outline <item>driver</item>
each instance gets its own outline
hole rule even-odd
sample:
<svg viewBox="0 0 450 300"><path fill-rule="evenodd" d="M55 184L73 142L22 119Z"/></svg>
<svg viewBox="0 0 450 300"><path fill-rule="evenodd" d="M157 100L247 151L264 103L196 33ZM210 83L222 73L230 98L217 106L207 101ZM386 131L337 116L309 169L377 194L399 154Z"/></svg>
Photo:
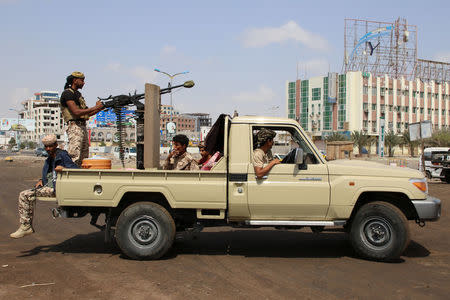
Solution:
<svg viewBox="0 0 450 300"><path fill-rule="evenodd" d="M253 151L253 164L255 172L257 179L260 179L264 176L271 170L274 165L280 164L280 159L273 159L270 151L274 143L273 139L277 134L273 131L266 128L262 128L256 135L257 146L258 148Z"/></svg>

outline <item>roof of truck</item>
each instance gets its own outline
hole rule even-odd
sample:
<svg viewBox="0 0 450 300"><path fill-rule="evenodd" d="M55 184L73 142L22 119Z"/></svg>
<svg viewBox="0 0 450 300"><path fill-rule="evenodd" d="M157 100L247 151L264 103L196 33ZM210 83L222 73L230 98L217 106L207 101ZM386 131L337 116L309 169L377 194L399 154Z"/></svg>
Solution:
<svg viewBox="0 0 450 300"><path fill-rule="evenodd" d="M240 116L231 119L232 123L245 123L249 124L260 123L284 124L293 124L298 126L298 122L294 120L285 118L270 117L264 116Z"/></svg>

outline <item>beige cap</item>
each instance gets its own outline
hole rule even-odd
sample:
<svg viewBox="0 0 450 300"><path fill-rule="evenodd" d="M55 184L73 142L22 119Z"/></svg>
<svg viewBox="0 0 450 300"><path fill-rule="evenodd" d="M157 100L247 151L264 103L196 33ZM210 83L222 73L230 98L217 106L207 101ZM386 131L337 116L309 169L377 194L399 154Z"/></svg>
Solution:
<svg viewBox="0 0 450 300"><path fill-rule="evenodd" d="M79 78L84 79L85 77L85 75L81 72L75 71L71 73L72 76L76 78Z"/></svg>
<svg viewBox="0 0 450 300"><path fill-rule="evenodd" d="M51 135L48 135L43 138L42 137L42 142L44 145L45 146L49 146L54 145L57 141L57 139L55 135L53 134L49 134Z"/></svg>

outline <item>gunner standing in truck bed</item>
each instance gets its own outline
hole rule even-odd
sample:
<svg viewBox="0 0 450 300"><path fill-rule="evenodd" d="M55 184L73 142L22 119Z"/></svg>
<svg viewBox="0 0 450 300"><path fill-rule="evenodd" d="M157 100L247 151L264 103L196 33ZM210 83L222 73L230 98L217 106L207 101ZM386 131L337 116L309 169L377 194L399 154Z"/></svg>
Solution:
<svg viewBox="0 0 450 300"><path fill-rule="evenodd" d="M68 152L74 162L79 166L81 166L83 159L89 157L89 148L88 133L86 127L86 122L90 116L94 115L103 109L104 107L101 101L97 101L95 106L91 108L88 108L82 95L78 90L83 88L85 77L83 73L79 72L72 72L66 79L65 89L61 96L60 101L62 115L67 126L68 144Z"/></svg>

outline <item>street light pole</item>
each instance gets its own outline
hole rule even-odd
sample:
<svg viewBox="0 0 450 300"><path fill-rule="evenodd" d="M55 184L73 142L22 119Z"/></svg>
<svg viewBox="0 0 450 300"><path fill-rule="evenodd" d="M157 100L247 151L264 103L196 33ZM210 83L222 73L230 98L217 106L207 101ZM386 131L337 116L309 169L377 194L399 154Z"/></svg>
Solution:
<svg viewBox="0 0 450 300"><path fill-rule="evenodd" d="M172 87L173 82L173 78L179 75L190 73L187 71L176 73L172 75L163 71L160 70L156 68L155 67L154 71L167 75L170 79L170 81L168 84L168 88ZM173 120L173 109L172 94L172 90L170 90L170 104L171 108L170 113L170 121L172 124Z"/></svg>

